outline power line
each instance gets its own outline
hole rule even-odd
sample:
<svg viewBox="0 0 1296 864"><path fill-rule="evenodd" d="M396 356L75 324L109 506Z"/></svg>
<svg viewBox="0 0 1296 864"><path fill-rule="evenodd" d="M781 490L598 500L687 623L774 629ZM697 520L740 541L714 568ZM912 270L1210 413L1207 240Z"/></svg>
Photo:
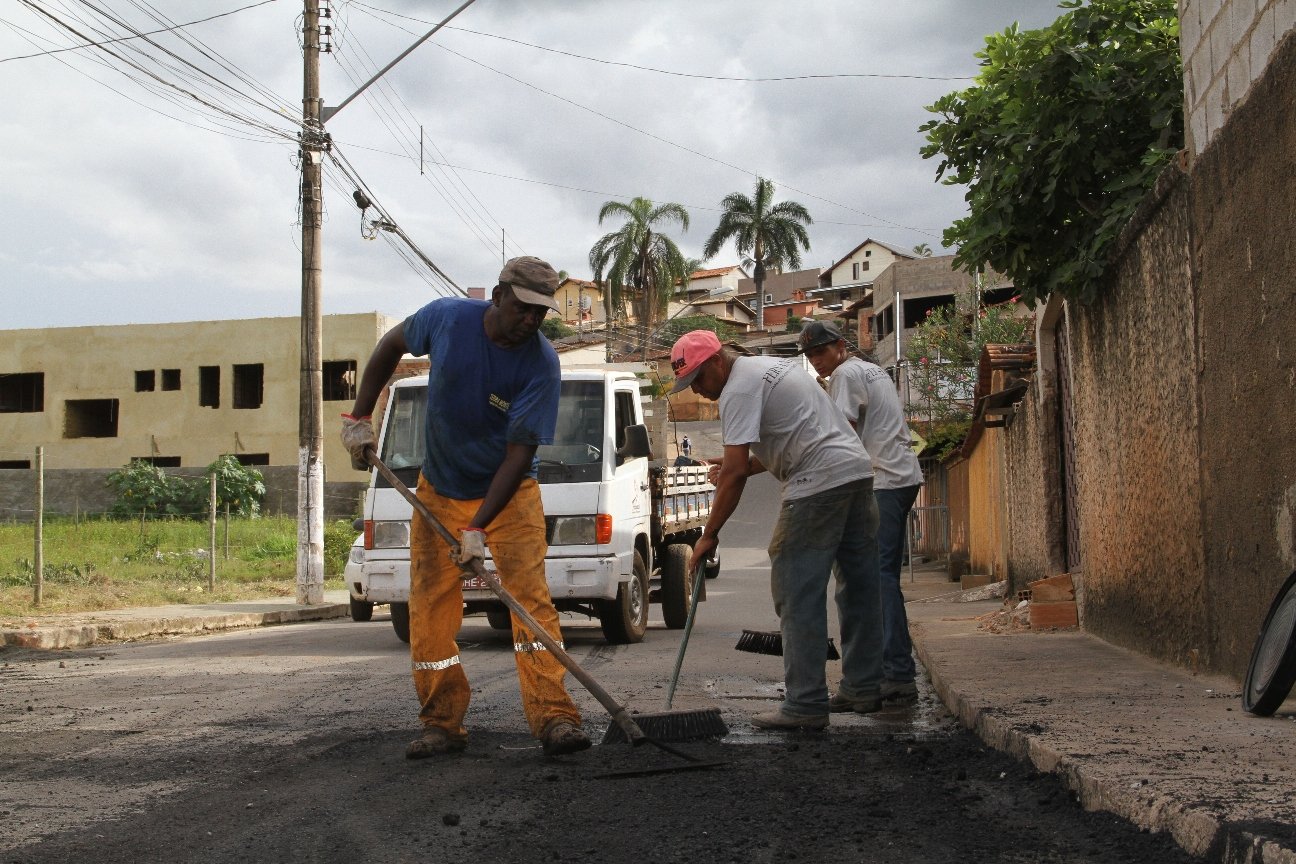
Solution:
<svg viewBox="0 0 1296 864"><path fill-rule="evenodd" d="M747 83L760 83L836 79L899 79L945 81L973 80L973 76L937 76L891 73L831 73L762 77L726 76L683 72L594 57L527 42L515 38L447 25L447 29L512 43L534 49L589 62L690 79ZM352 0L353 5L376 12L421 23L427 23L419 19Z"/></svg>
<svg viewBox="0 0 1296 864"><path fill-rule="evenodd" d="M208 17L147 32L95 42L89 42L79 45L42 51L32 54L0 58L0 63L24 59L29 59L88 48L101 46L171 31L180 30L198 24L204 23L274 2L277 0L261 0L259 2L214 15Z"/></svg>

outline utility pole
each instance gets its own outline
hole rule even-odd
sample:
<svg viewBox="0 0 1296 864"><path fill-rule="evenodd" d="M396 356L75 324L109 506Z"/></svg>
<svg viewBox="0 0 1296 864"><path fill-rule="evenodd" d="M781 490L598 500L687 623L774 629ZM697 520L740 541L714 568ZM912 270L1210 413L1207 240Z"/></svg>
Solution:
<svg viewBox="0 0 1296 864"><path fill-rule="evenodd" d="M322 433L321 299L322 295L322 159L327 143L320 117L321 107L319 65L319 0L304 0L304 65L303 130L300 136L302 249L302 274L299 418L298 527L296 596L298 604L319 604L323 602L323 529L324 515Z"/></svg>

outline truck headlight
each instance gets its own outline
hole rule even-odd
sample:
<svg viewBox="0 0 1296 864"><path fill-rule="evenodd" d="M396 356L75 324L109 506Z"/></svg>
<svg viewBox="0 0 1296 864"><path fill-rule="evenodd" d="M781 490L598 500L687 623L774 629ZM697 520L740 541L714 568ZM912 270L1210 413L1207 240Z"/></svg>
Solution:
<svg viewBox="0 0 1296 864"><path fill-rule="evenodd" d="M549 544L555 546L580 545L593 545L596 541L596 533L595 518L591 516L561 516L553 518L553 524Z"/></svg>
<svg viewBox="0 0 1296 864"><path fill-rule="evenodd" d="M373 548L403 548L410 546L410 530L408 521L374 521L373 526Z"/></svg>

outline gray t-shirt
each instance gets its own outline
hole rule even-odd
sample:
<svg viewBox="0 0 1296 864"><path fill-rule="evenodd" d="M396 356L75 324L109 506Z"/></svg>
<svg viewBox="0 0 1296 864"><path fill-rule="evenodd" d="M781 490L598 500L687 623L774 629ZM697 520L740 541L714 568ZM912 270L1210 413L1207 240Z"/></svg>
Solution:
<svg viewBox="0 0 1296 864"><path fill-rule="evenodd" d="M771 474L783 483L783 500L802 498L873 475L868 454L832 400L797 360L760 357L740 357L735 360L719 401L724 445L747 445Z"/></svg>
<svg viewBox="0 0 1296 864"><path fill-rule="evenodd" d="M829 394L849 421L857 424L859 437L870 456L875 474L874 489L893 489L923 484L923 476L917 457L912 450L910 433L892 379L877 365L852 356L834 370L829 381ZM864 424L858 424L858 418L861 408L866 409Z"/></svg>

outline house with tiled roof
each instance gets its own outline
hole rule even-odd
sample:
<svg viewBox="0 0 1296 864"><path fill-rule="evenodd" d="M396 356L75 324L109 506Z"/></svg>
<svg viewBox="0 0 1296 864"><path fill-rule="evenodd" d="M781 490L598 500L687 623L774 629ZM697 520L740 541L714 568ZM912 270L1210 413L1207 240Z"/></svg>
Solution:
<svg viewBox="0 0 1296 864"><path fill-rule="evenodd" d="M892 244L869 238L858 245L850 252L821 272L818 289L815 294L821 298L826 306L841 308L863 298L876 278L897 260L913 260L921 257L915 253Z"/></svg>
<svg viewBox="0 0 1296 864"><path fill-rule="evenodd" d="M736 293L740 279L748 278L748 274L740 264L734 264L721 267L697 270L691 274L687 294L690 300L708 296L712 297Z"/></svg>

